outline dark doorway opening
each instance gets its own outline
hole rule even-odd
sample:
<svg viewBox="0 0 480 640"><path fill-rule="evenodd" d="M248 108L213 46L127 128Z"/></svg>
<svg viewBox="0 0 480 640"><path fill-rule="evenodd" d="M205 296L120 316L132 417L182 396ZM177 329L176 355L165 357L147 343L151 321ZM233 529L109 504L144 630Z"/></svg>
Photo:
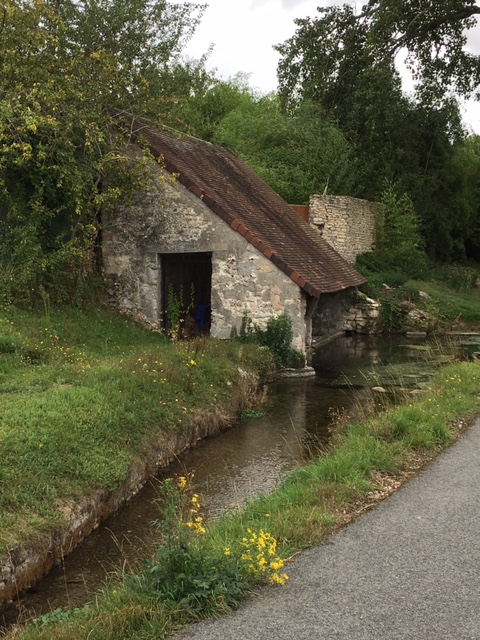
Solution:
<svg viewBox="0 0 480 640"><path fill-rule="evenodd" d="M179 329L188 337L197 334L209 333L211 322L211 293L212 255L211 251L198 253L174 253L161 255L161 294L163 327L168 331L175 331ZM178 321L181 327L177 327Z"/></svg>

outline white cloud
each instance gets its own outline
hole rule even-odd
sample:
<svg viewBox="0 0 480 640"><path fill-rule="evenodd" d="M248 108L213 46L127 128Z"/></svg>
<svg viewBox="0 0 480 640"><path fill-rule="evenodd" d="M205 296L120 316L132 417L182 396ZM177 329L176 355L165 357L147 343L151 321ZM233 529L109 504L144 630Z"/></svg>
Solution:
<svg viewBox="0 0 480 640"><path fill-rule="evenodd" d="M281 0L281 6L285 9L289 11L300 5L304 3L304 0ZM252 0L251 7L254 8L266 4L272 0Z"/></svg>
<svg viewBox="0 0 480 640"><path fill-rule="evenodd" d="M279 56L273 49L274 45L281 43L293 35L295 31L294 18L316 15L317 0L236 0L230 3L223 0L207 0L209 5L193 39L187 50L187 54L193 57L198 57L207 51L210 44L215 45L208 64L210 68L216 68L221 76L226 79L238 72L249 73L251 84L266 92L273 91L277 85L276 72Z"/></svg>

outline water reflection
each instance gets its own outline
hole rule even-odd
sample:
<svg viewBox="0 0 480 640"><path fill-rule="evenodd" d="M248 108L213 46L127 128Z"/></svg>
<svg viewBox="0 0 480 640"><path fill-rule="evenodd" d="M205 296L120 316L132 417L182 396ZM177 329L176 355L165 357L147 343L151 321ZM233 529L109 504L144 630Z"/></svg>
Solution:
<svg viewBox="0 0 480 640"><path fill-rule="evenodd" d="M329 411L331 407L342 408L352 406L355 394L341 390L324 388L316 384L315 378L314 379L283 380L270 385L268 402L264 408L265 416L245 421L219 438L208 439L181 459L181 468L195 473L195 489L202 495L209 514L214 515L243 503L246 499L261 492L271 492L288 470L301 463L311 455L311 445L313 441L323 443L328 439Z"/></svg>

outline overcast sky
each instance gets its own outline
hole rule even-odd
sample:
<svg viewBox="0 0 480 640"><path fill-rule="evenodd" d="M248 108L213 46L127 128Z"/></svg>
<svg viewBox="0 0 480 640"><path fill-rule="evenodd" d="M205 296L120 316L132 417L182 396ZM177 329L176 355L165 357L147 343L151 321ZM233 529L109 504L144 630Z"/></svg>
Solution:
<svg viewBox="0 0 480 640"><path fill-rule="evenodd" d="M188 55L198 58L213 44L213 50L208 61L208 68L217 68L218 74L225 80L241 71L250 75L250 85L266 92L275 90L277 85L276 72L279 57L272 46L283 42L294 34L296 27L293 22L295 18L314 17L317 13L316 9L318 5L326 6L336 4L344 4L343 0L255 0L206 0L208 6L196 33L187 50ZM476 132L480 134L480 104L468 105L465 114L465 119ZM480 27L478 27L469 39L472 50L480 51ZM357 0L357 5L360 9L362 2Z"/></svg>

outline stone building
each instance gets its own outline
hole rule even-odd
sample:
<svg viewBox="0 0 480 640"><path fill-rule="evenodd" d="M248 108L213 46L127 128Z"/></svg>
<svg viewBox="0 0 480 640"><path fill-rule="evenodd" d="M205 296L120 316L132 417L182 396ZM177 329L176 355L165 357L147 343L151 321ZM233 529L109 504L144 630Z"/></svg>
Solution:
<svg viewBox="0 0 480 640"><path fill-rule="evenodd" d="M147 144L151 152L161 163L152 168L152 183L130 203L105 216L102 221L102 254L104 274L112 297L118 308L158 328L168 326L169 295L180 299L198 328L216 338L229 338L233 327L239 329L244 313L262 328L272 316L287 313L292 320L294 335L292 346L304 353L311 340L312 315L323 295L351 289L365 281L308 223L303 221L267 184L237 157L225 149L189 136L154 129L146 120L133 120L133 132ZM163 170L175 176L175 182L157 180ZM130 145L130 153L135 154L135 147Z"/></svg>

